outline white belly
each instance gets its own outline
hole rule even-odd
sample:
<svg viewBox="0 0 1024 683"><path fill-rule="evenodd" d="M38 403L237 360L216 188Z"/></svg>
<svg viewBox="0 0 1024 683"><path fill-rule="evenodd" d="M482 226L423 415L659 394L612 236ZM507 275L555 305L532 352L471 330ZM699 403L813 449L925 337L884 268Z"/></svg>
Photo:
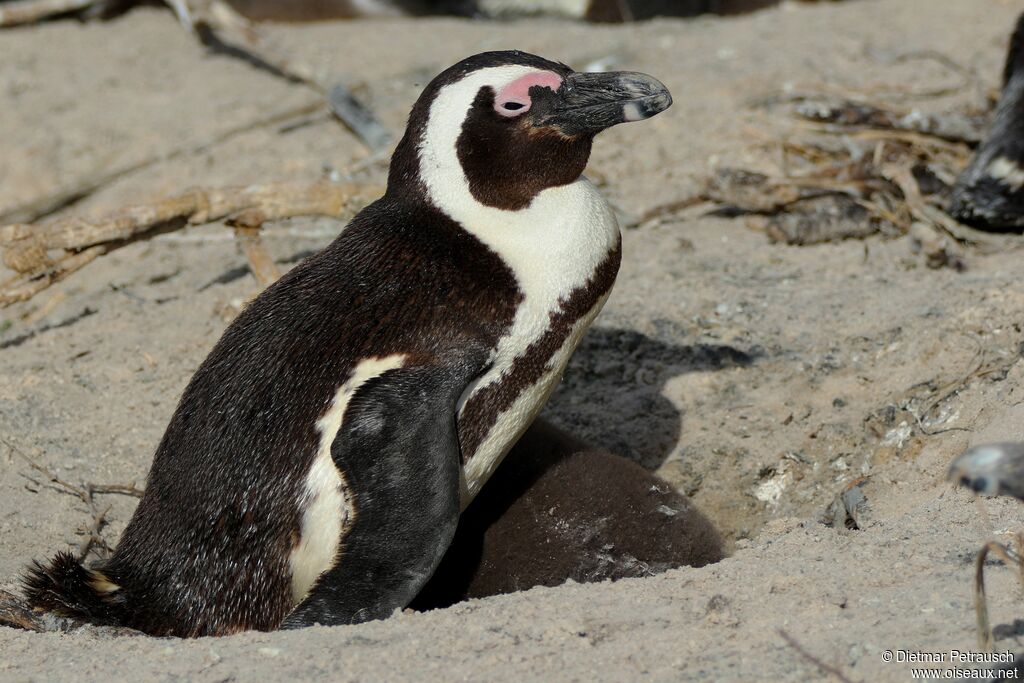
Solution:
<svg viewBox="0 0 1024 683"><path fill-rule="evenodd" d="M493 354L491 370L468 388L459 403L459 412L483 390L507 377L517 360L552 327L552 315L562 310L572 293L585 285L619 245L619 228L612 210L594 186L584 177L569 185L547 189L539 194L527 209L513 212L477 206L459 218L463 225L502 258L511 268L523 297L510 330L499 341ZM518 395L512 405L502 410L489 431L469 458L465 470L464 506L474 497L543 406L560 379L568 360L587 328L601 309L607 296L606 291L587 312L573 324L563 342L546 361L543 375Z"/></svg>

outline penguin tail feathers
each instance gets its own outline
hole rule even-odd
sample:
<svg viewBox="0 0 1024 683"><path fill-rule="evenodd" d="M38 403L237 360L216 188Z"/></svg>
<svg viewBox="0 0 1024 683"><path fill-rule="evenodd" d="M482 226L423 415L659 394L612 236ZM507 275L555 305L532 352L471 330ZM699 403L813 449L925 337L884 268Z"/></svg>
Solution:
<svg viewBox="0 0 1024 683"><path fill-rule="evenodd" d="M46 566L35 561L28 569L22 580L27 600L33 608L100 625L123 625L123 619L126 615L126 597L123 589L98 570L86 568L69 552L60 552Z"/></svg>

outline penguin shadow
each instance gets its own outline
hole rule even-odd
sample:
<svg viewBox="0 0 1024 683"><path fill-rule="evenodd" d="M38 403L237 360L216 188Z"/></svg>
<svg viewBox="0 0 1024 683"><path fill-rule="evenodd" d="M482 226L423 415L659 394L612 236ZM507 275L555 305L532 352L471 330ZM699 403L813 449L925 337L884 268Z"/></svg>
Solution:
<svg viewBox="0 0 1024 683"><path fill-rule="evenodd" d="M679 373L753 363L754 355L731 347L674 345L631 330L599 328L590 331L566 373L566 383L551 413L564 413L566 404L596 404L594 417L607 423L598 429L596 421L584 430L599 449L541 418L533 423L461 518L456 535L434 576L409 607L420 610L448 607L464 600L514 592L537 586L557 586L569 580L581 583L649 576L680 566L704 566L724 558L722 538L715 526L683 495L633 459L614 454L603 447L639 436L644 429L659 435L650 443L664 445L666 449L640 453L640 461L657 467L674 444L682 425L679 411L659 395L665 380ZM644 380L627 391L644 410L625 434L614 435L619 415L600 414L623 400L623 383L630 373ZM637 367L648 370L648 375L636 374Z"/></svg>
<svg viewBox="0 0 1024 683"><path fill-rule="evenodd" d="M548 403L544 414L590 443L632 460L649 470L656 470L663 464L679 442L684 422L684 415L663 393L667 382L680 375L749 366L764 354L759 347L744 350L730 345L705 343L681 344L677 342L693 335L672 321L655 319L653 336L629 329L597 327L589 330L569 363L561 384Z"/></svg>

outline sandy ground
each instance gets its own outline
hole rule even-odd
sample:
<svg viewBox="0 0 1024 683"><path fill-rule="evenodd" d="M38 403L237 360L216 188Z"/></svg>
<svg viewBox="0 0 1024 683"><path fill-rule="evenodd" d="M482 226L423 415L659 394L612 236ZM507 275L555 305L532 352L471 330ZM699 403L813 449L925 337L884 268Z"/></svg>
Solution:
<svg viewBox="0 0 1024 683"><path fill-rule="evenodd" d="M943 483L947 465L967 444L1024 435L1023 290L1018 280L1020 253L966 254L966 272L926 269L907 238L851 241L808 247L774 246L739 220L689 213L682 219L626 231L622 272L609 303L577 354L544 415L576 434L641 462L687 493L727 538L732 556L717 565L617 583L538 589L365 625L192 641L105 637L100 634L39 635L0 628L0 680L145 680L815 680L825 674L783 641L779 628L854 680L910 680L910 664L882 662L884 650L973 650L972 559L987 531L969 496ZM859 0L837 4L786 6L747 16L597 27L539 20L491 26L452 20L388 21L274 28L280 41L323 72L347 78L396 134L421 86L443 67L480 50L517 47L579 66L612 55L621 67L656 74L674 93L675 107L643 125L621 126L598 139L590 168L626 218L692 193L702 175L721 164L773 168L778 160L756 142L779 131L786 114L755 109L750 101L787 90L834 88L885 92L952 87L946 96L905 99L905 106L937 112L981 103L984 90L996 86L1017 3L995 0ZM386 166L364 161L368 152L323 114L254 129L250 123L309 102L313 95L241 63L201 52L166 12L144 8L104 25L61 22L0 33L0 213L122 167L217 141L128 174L68 211L97 211L177 192L191 185L313 179L332 174L380 183ZM257 289L227 231L214 225L124 248L29 303L0 311L0 435L70 481L143 483L153 451L183 387L226 324L223 310ZM80 542L74 531L90 519L84 504L33 481L27 465L0 446L0 577L10 587L27 560ZM1010 571L993 565L988 575L998 651L1024 649L1018 593ZM293 220L270 228L269 247L285 267L326 243L340 226L328 220ZM846 483L865 475L871 522L855 531L825 527L816 518ZM988 505L993 528L1016 530L1021 508L998 500ZM112 543L129 519L135 500L109 496ZM935 50L979 74L971 84L935 60L898 57Z"/></svg>

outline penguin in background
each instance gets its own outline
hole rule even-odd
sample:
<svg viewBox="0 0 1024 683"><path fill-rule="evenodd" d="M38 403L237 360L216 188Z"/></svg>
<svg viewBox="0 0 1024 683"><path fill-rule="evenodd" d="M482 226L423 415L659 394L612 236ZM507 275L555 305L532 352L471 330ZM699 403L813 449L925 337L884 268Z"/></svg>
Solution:
<svg viewBox="0 0 1024 683"><path fill-rule="evenodd" d="M467 17L474 17L479 15L475 0L226 0L236 11L254 21L302 22L357 18L444 15Z"/></svg>
<svg viewBox="0 0 1024 683"><path fill-rule="evenodd" d="M100 624L127 626L154 635L193 637L324 624L348 624L386 617L412 600L431 577L453 537L461 510L469 504L545 403L582 335L605 303L620 264L620 234L613 212L594 186L582 176L596 134L616 124L650 118L672 104L664 85L643 73L576 73L567 66L518 51L479 53L446 70L429 84L413 107L405 135L393 155L385 195L358 214L336 240L266 289L231 324L186 388L155 455L143 497L110 559L84 567L66 552L28 570L26 595L33 607Z"/></svg>
<svg viewBox="0 0 1024 683"><path fill-rule="evenodd" d="M949 213L962 222L991 230L1019 230L1024 227L1024 14L1020 14L1012 34L1003 71L1003 83L994 121L986 137L976 151L968 166L956 181L950 198Z"/></svg>
<svg viewBox="0 0 1024 683"><path fill-rule="evenodd" d="M618 23L647 20L659 17L693 17L705 14L732 15L754 11L778 4L780 0L478 0L479 9L491 17L508 18L542 15L581 20L596 23Z"/></svg>

